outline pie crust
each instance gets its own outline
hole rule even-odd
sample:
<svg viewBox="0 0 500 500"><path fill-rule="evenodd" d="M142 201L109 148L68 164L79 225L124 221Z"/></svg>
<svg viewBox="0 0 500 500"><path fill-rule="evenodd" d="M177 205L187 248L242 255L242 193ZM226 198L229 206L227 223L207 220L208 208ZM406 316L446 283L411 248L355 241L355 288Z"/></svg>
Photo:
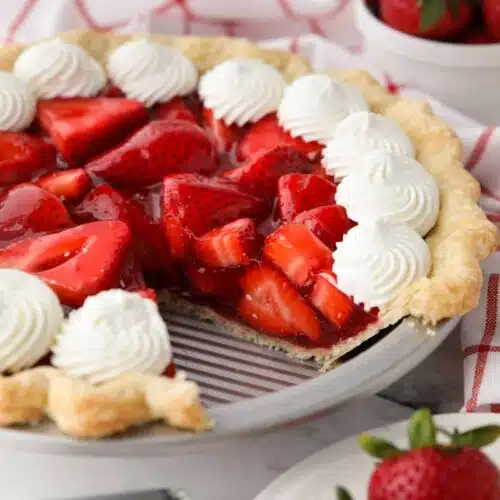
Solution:
<svg viewBox="0 0 500 500"><path fill-rule="evenodd" d="M300 358L314 358L326 369L331 368L339 357L385 328L409 315L432 327L443 319L465 314L478 305L482 281L480 262L496 250L498 242L497 230L478 205L480 194L480 185L463 167L461 142L446 123L434 115L428 103L391 95L366 72L354 70L329 72L332 77L358 87L374 111L392 118L402 127L414 144L418 159L437 181L440 190L441 208L436 225L426 237L432 256L432 270L428 277L417 280L380 311L379 320L360 335L330 349L304 349L281 338L268 336L234 321L225 319L210 309L192 304L167 292L160 294L160 308L177 312L185 312L201 319L218 323L228 333L286 352ZM24 371L12 376L0 377L0 426L35 422L48 415L64 433L76 438L99 438L113 435L130 427L154 420L161 420L176 427L197 431L209 429L212 424L201 405L197 386L180 375L173 379L158 376L130 375L96 386L68 376L53 368L42 367ZM202 73L225 60L237 57L260 59L278 68L289 81L312 71L307 59L289 52L262 48L244 39L224 38L173 37L161 35L146 35L153 41L169 45L184 53ZM75 31L59 35L66 41L80 46L104 65L108 53L125 42L145 35L124 35L86 31ZM0 70L10 71L16 59L26 46L13 45L0 48Z"/></svg>

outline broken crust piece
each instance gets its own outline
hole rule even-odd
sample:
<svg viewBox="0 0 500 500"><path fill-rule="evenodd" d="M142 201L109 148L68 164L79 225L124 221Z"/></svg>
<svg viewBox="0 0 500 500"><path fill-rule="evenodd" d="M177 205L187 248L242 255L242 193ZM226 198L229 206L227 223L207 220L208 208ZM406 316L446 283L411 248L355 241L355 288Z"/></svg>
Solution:
<svg viewBox="0 0 500 500"><path fill-rule="evenodd" d="M135 426L154 421L161 421L175 428L198 432L211 429L213 425L200 401L198 387L194 382L188 381L181 373L172 379L168 377L137 374L126 375L105 383L94 386L80 379L70 377L51 367L40 367L0 378L0 426L7 426L17 424L35 424L46 416L50 417L62 432L74 438L85 439L97 439L112 436Z"/></svg>

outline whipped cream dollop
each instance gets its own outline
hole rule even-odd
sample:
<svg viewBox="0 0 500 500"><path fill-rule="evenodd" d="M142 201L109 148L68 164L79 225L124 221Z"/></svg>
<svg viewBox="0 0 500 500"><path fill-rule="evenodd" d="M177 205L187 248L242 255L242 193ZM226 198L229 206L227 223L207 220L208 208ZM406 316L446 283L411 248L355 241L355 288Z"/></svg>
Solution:
<svg viewBox="0 0 500 500"><path fill-rule="evenodd" d="M36 110L36 99L34 95L24 82L11 73L5 72L0 72L0 130L5 131L19 131L28 127L32 122L35 116Z"/></svg>
<svg viewBox="0 0 500 500"><path fill-rule="evenodd" d="M92 383L99 383L131 372L161 375L172 359L172 353L167 328L154 302L135 293L117 289L112 289L87 298L82 307L71 312L66 320L53 348L52 364L73 376L84 378Z"/></svg>
<svg viewBox="0 0 500 500"><path fill-rule="evenodd" d="M106 85L106 77L101 65L86 52L78 46L67 43L59 39L55 39L34 45L21 53L15 63L13 71L16 76L26 82L31 89L39 98L50 99L58 97L93 97Z"/></svg>
<svg viewBox="0 0 500 500"><path fill-rule="evenodd" d="M323 166L328 174L341 179L359 167L360 159L377 149L381 148L391 153L415 157L415 150L412 142L396 122L382 115L367 111L361 111L350 115L338 125L333 136L326 146L323 151Z"/></svg>
<svg viewBox="0 0 500 500"><path fill-rule="evenodd" d="M332 137L338 124L351 113L369 110L368 104L360 93L355 87L336 81L327 75L315 74L310 74L297 79L286 88L277 114L280 125L294 137L299 137L308 142L315 141L325 145Z"/></svg>
<svg viewBox="0 0 500 500"><path fill-rule="evenodd" d="M165 45L154 43L145 39L138 39L123 44L113 51L108 57L107 68L110 79L114 85L118 86L129 98L140 101L149 107L157 103L164 103L177 96L184 96L194 91L198 82L198 72L194 64L181 53Z"/></svg>
<svg viewBox="0 0 500 500"><path fill-rule="evenodd" d="M278 70L262 61L250 59L232 59L219 64L201 78L199 85L199 94L205 107L213 111L215 118L224 120L227 125L235 124L241 126L251 122L256 122L264 116L277 110L282 98L286 83L282 75Z"/></svg>
<svg viewBox="0 0 500 500"><path fill-rule="evenodd" d="M406 223L421 235L426 235L435 224L439 213L440 202L438 185L435 180L418 161L410 157L388 152L382 148L364 157L357 169L341 181L337 188L336 197L336 202L345 208L350 219L358 222L375 217L397 223Z"/></svg>
<svg viewBox="0 0 500 500"><path fill-rule="evenodd" d="M0 373L14 373L33 366L49 352L54 340L61 329L64 317L62 306L54 292L41 280L35 276L15 269L0 269Z"/></svg>
<svg viewBox="0 0 500 500"><path fill-rule="evenodd" d="M361 222L349 231L341 242L337 244L337 248L333 254L334 262L332 269L336 276L338 288L352 297L356 303L363 304L366 309L384 306L402 290L418 279L427 276L431 267L431 257L429 249L423 238L415 231L406 224L396 224L392 222L372 218Z"/></svg>

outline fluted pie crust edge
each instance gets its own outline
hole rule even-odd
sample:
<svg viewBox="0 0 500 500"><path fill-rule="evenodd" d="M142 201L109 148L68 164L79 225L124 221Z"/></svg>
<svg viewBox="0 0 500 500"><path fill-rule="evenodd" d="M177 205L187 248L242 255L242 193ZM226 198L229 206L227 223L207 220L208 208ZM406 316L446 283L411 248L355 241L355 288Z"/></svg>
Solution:
<svg viewBox="0 0 500 500"><path fill-rule="evenodd" d="M498 242L497 230L478 205L480 194L480 185L463 167L461 142L446 123L434 115L428 103L391 95L366 72L353 70L328 72L331 77L356 86L367 100L372 110L395 120L410 137L415 147L418 159L438 182L441 199L441 208L436 225L426 238L432 257L432 269L429 277L420 279L404 290L380 312L379 320L360 335L330 349L303 349L283 339L262 334L249 327L222 317L212 310L188 302L167 292L160 294L160 308L177 312L186 312L198 318L217 323L228 333L270 347L280 349L298 358L314 358L327 370L334 365L336 359L385 328L410 315L427 325L435 325L442 319L465 314L477 306L482 283L481 261L496 250ZM0 377L0 426L37 422L48 415L64 433L76 438L102 438L150 421L159 420L179 428L197 431L210 429L212 424L201 404L197 385L178 375L175 379L146 375L130 375L95 386L49 367L41 367L24 371L12 376ZM307 60L290 52L262 48L246 40L222 37L206 38L147 35L153 41L169 45L184 53L203 73L225 60L237 57L261 59L277 68L290 81L312 70ZM62 39L82 47L104 66L108 53L125 42L145 35L124 35L86 31L74 31L60 35ZM11 70L15 60L27 45L12 45L0 48L0 70Z"/></svg>

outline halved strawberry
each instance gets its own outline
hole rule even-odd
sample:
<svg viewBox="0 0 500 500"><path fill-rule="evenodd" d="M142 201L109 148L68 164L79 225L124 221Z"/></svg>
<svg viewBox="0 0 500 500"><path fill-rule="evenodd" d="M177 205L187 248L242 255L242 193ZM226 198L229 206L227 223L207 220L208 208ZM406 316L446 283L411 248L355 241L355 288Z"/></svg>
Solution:
<svg viewBox="0 0 500 500"><path fill-rule="evenodd" d="M223 173L224 177L240 185L242 189L268 200L275 199L277 188L279 178L284 175L290 173L301 172L306 173L311 171L313 165L303 154L298 152L293 148L289 146L279 146L274 149L266 152L254 158L243 166L237 168Z"/></svg>
<svg viewBox="0 0 500 500"><path fill-rule="evenodd" d="M336 186L329 180L325 177L312 174L288 174L281 177L278 184L278 207L282 222L291 222L295 216L306 210L335 203Z"/></svg>
<svg viewBox="0 0 500 500"><path fill-rule="evenodd" d="M217 149L220 152L228 152L239 139L240 130L235 126L229 126L221 119L216 119L211 109L203 108L203 119L205 127L209 130L214 137Z"/></svg>
<svg viewBox="0 0 500 500"><path fill-rule="evenodd" d="M119 220L91 223L64 230L58 233L29 239L16 243L0 250L0 268L15 268L32 273L45 281L55 292L63 304L76 307L81 305L87 297L98 293L113 286L116 282L130 246L131 234L127 225Z"/></svg>
<svg viewBox="0 0 500 500"><path fill-rule="evenodd" d="M339 328L342 328L350 319L356 307L352 299L342 292L336 286L336 279L332 272L322 272L315 277L312 289L309 295L309 299L314 306L332 323Z"/></svg>
<svg viewBox="0 0 500 500"><path fill-rule="evenodd" d="M71 227L73 223L65 206L56 196L36 185L27 183L14 186L0 196L0 247L18 240L67 228Z"/></svg>
<svg viewBox="0 0 500 500"><path fill-rule="evenodd" d="M162 203L163 225L171 256L176 259L183 259L189 255L193 236L199 237L211 230L241 218L250 217L257 220L264 218L267 214L267 208L263 201L256 197L243 191L236 185L224 179L216 178L208 178L195 174L180 174L166 177L163 182Z"/></svg>
<svg viewBox="0 0 500 500"><path fill-rule="evenodd" d="M115 184L134 186L145 186L159 182L167 175L172 173L195 172L206 174L213 173L218 168L218 164L215 146L206 132L196 124L185 121L172 121L158 120L148 124L134 134L122 144L88 163L85 168L93 174Z"/></svg>
<svg viewBox="0 0 500 500"><path fill-rule="evenodd" d="M304 225L298 224L290 223L282 226L267 237L264 245L263 254L266 259L282 270L287 277L297 286L301 287L307 284L313 277L318 272L331 269L333 264L332 252L311 232Z"/></svg>
<svg viewBox="0 0 500 500"><path fill-rule="evenodd" d="M339 205L329 205L308 210L301 213L294 218L293 222L305 225L309 230L313 233L327 246L334 251L336 244L342 240L344 235L356 224L348 218L345 208Z"/></svg>
<svg viewBox="0 0 500 500"><path fill-rule="evenodd" d="M134 248L145 271L152 272L158 272L169 267L170 263L168 255L168 251L161 224L153 220L147 215L143 205L137 201L116 190L108 184L101 184L88 193L86 197L73 209L73 217L77 222L84 223L99 220L122 220L130 226L133 234Z"/></svg>
<svg viewBox="0 0 500 500"><path fill-rule="evenodd" d="M249 264L251 259L256 253L258 240L256 230L255 222L250 219L247 218L243 219L239 219L222 227L212 230L196 240L194 244L194 252L197 259L202 263L210 267L229 267Z"/></svg>
<svg viewBox="0 0 500 500"><path fill-rule="evenodd" d="M64 200L75 200L85 195L92 187L92 180L85 170L80 168L58 171L39 178L36 183L44 189Z"/></svg>
<svg viewBox="0 0 500 500"><path fill-rule="evenodd" d="M56 168L56 151L54 147L40 138L24 133L4 132L0 132L0 186L6 186L30 180L40 174L52 171Z"/></svg>
<svg viewBox="0 0 500 500"><path fill-rule="evenodd" d="M148 120L148 116L145 106L136 101L127 99L102 97L91 99L84 98L64 99L56 99L38 102L37 111L37 116L40 123L45 132L50 135L56 147L63 159L71 163L77 162L83 162L121 141L130 133Z"/></svg>
<svg viewBox="0 0 500 500"><path fill-rule="evenodd" d="M238 305L238 314L250 325L270 334L281 336L290 336L305 335L310 339L314 341L319 339L321 334L320 323L316 314L294 287L280 271L268 265L255 265L247 270L241 281L243 295Z"/></svg>
<svg viewBox="0 0 500 500"><path fill-rule="evenodd" d="M176 97L165 103L158 104L154 109L154 115L156 119L163 120L183 120L195 123L197 123L197 119L195 115L185 103L183 99L179 97Z"/></svg>
<svg viewBox="0 0 500 500"><path fill-rule="evenodd" d="M280 145L292 147L298 151L311 157L315 156L322 150L322 145L316 142L306 142L300 138L294 138L280 126L277 120L276 114L271 114L266 116L251 126L246 135L242 138L237 151L237 156L240 161L248 160L255 157Z"/></svg>
<svg viewBox="0 0 500 500"><path fill-rule="evenodd" d="M208 297L222 297L235 300L238 296L240 292L240 286L239 282L244 271L244 268L212 268L196 265L188 265L186 268L186 275L190 284L190 288L192 293Z"/></svg>

